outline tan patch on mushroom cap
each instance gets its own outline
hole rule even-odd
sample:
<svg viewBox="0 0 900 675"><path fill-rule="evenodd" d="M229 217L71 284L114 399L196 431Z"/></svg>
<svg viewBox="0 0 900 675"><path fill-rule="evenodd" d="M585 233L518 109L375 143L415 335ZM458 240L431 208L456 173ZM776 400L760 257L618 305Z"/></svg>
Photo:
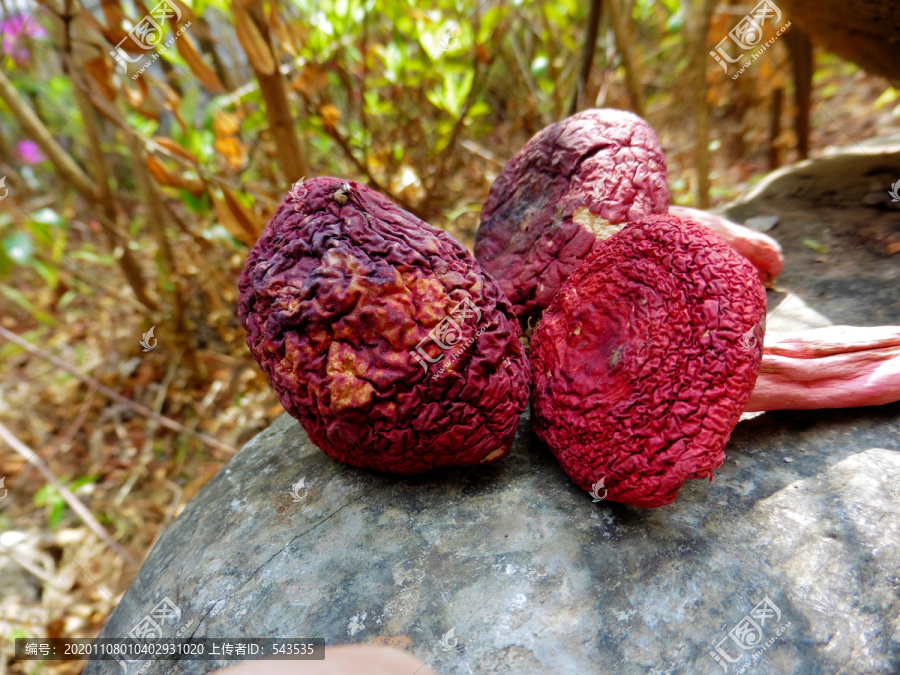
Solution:
<svg viewBox="0 0 900 675"><path fill-rule="evenodd" d="M625 224L614 224L598 215L591 213L588 207L579 207L573 214L572 218L575 223L583 226L594 234L599 239L607 239L621 230Z"/></svg>

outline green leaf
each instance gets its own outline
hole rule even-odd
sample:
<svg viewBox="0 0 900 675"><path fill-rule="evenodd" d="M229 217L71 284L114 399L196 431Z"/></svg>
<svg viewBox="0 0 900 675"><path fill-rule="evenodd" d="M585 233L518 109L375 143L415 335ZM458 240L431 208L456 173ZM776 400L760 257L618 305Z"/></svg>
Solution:
<svg viewBox="0 0 900 675"><path fill-rule="evenodd" d="M15 232L3 239L3 248L10 259L19 264L23 265L27 265L32 261L34 249L33 244L30 238L27 234L20 232Z"/></svg>
<svg viewBox="0 0 900 675"><path fill-rule="evenodd" d="M58 282L58 273L56 267L50 267L38 260L32 260L31 266L41 277L50 288L55 290Z"/></svg>
<svg viewBox="0 0 900 675"><path fill-rule="evenodd" d="M63 219L53 210L49 208L43 208L31 214L31 221L51 226L60 226L64 225Z"/></svg>
<svg viewBox="0 0 900 675"><path fill-rule="evenodd" d="M83 260L108 267L115 265L115 259L112 255L106 254L98 254L88 250L79 250L71 253L70 256L74 259Z"/></svg>
<svg viewBox="0 0 900 675"><path fill-rule="evenodd" d="M21 308L33 316L38 321L45 324L54 326L58 325L56 319L35 307L21 292L5 284L0 284L0 294L13 302Z"/></svg>
<svg viewBox="0 0 900 675"><path fill-rule="evenodd" d="M55 499L62 499L55 487L49 484L43 486L36 491L33 499L35 506L43 506L51 503Z"/></svg>
<svg viewBox="0 0 900 675"><path fill-rule="evenodd" d="M74 289L70 289L63 294L56 306L60 309L64 309L80 294Z"/></svg>
<svg viewBox="0 0 900 675"><path fill-rule="evenodd" d="M14 262L8 255L4 247L0 246L0 278L6 278L15 266Z"/></svg>
<svg viewBox="0 0 900 675"><path fill-rule="evenodd" d="M822 244L816 240L811 238L806 238L808 239L804 239L803 244L808 248L819 254L826 255L830 253L830 248L827 246Z"/></svg>
<svg viewBox="0 0 900 675"><path fill-rule="evenodd" d="M66 509L66 502L60 497L60 502L53 502L48 519L48 526L54 528L61 523L64 518Z"/></svg>
<svg viewBox="0 0 900 675"><path fill-rule="evenodd" d="M900 90L893 87L888 87L876 100L873 105L873 109L877 110L897 100L900 96Z"/></svg>
<svg viewBox="0 0 900 675"><path fill-rule="evenodd" d="M74 480L68 487L72 492L76 492L80 488L95 483L99 480L100 476L99 474L89 474Z"/></svg>
<svg viewBox="0 0 900 675"><path fill-rule="evenodd" d="M452 222L465 213L472 212L480 212L482 205L480 202L474 202L470 203L464 204L458 206L447 214L446 217L448 223Z"/></svg>

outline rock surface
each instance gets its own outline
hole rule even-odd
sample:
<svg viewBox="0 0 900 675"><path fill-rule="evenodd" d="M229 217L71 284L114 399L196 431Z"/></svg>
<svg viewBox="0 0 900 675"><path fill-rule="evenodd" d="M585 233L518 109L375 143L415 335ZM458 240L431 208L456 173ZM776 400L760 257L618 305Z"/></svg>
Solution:
<svg viewBox="0 0 900 675"><path fill-rule="evenodd" d="M328 643L377 642L406 647L441 673L686 673L723 673L712 653L720 646L728 673L900 673L900 403L872 408L755 414L738 423L713 482L689 481L669 507L646 510L593 500L569 481L550 453L531 434L526 413L509 458L493 465L403 478L344 466L320 453L287 414L253 440L200 492L162 537L101 635L123 636L165 596L181 607L181 621L163 628L164 636L324 637ZM870 199L900 177L900 157L870 150L868 163L855 155L823 161L845 181L830 186L819 162L782 173L726 213L737 222L759 215L779 215L779 222L769 233L784 246L785 271L769 295L769 332L833 324L900 324L900 255L888 256L887 245L900 238L900 204ZM148 673L204 673L216 668L216 662L152 662ZM755 647L743 651L728 635L749 625L748 614L764 634ZM86 675L122 672L116 662L91 662ZM811 174L821 177L828 195L810 188ZM807 239L829 248L828 255L810 249ZM304 478L296 503L288 490Z"/></svg>

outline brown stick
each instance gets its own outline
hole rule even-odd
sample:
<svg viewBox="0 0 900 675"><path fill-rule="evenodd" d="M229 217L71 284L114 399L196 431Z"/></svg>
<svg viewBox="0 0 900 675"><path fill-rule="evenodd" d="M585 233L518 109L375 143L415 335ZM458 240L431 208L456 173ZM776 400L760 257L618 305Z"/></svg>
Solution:
<svg viewBox="0 0 900 675"><path fill-rule="evenodd" d="M615 38L617 50L620 54L625 72L625 80L634 112L641 117L645 117L645 108L643 94L636 62L631 47L631 37L629 28L631 24L631 14L623 15L620 5L621 0L608 0L607 4L611 24Z"/></svg>
<svg viewBox="0 0 900 675"><path fill-rule="evenodd" d="M812 44L808 35L798 26L792 25L791 29L787 32L785 36L791 62L795 87L795 103L796 107L795 130L797 138L797 148L800 159L807 159L809 154L811 102L812 98L812 84L814 65Z"/></svg>
<svg viewBox="0 0 900 675"><path fill-rule="evenodd" d="M583 46L580 70L576 82L576 86L573 92L569 108L568 115L570 116L576 113L583 103L587 84L594 57L595 49L602 14L603 0L592 0L588 19L587 32Z"/></svg>
<svg viewBox="0 0 900 675"><path fill-rule="evenodd" d="M887 404L900 400L900 326L862 327L835 326L805 331L785 336L766 336L761 371L744 412L790 409L797 410L856 407Z"/></svg>
<svg viewBox="0 0 900 675"><path fill-rule="evenodd" d="M772 93L772 107L770 113L769 146L768 153L768 169L771 171L777 169L780 165L780 150L778 145L781 132L781 118L783 107L783 87L776 87Z"/></svg>
<svg viewBox="0 0 900 675"><path fill-rule="evenodd" d="M401 197L395 194L377 180L371 173L367 166L360 161L355 155L347 140L338 132L336 128L326 129L330 137L338 143L347 159L352 162L360 173L366 177L368 185L377 191L387 196L398 205L405 210L420 218L424 215L411 204Z"/></svg>
<svg viewBox="0 0 900 675"><path fill-rule="evenodd" d="M266 114L280 169L286 182L285 189L310 172L301 142L297 132L297 126L291 110L284 76L277 66L271 75L257 70L251 60L265 103ZM235 3L244 3L246 11L273 55L277 53L271 40L269 27L266 19L261 0L234 0Z"/></svg>
<svg viewBox="0 0 900 675"><path fill-rule="evenodd" d="M128 564L134 567L138 567L138 562L106 532L93 516L88 508L67 488L58 480L49 468L39 456L21 441L4 425L0 422L0 438L4 441L29 463L36 467L90 529Z"/></svg>
<svg viewBox="0 0 900 675"><path fill-rule="evenodd" d="M95 379L82 373L64 361L29 343L4 327L0 325L0 336L19 346L23 349L52 363L101 393L143 416L154 420L162 426L174 431L191 435L207 445L228 453L232 455L237 452L234 448L205 434L198 432L194 432L172 419L159 415L142 405L137 403L106 387Z"/></svg>
<svg viewBox="0 0 900 675"><path fill-rule="evenodd" d="M712 15L715 7L713 0L700 0L693 9L694 27L691 48L691 61L690 70L694 88L695 136L696 193L698 206L702 209L708 208L710 185L709 178L710 166L709 143L709 110L707 100L708 85L706 77L707 63L707 38Z"/></svg>

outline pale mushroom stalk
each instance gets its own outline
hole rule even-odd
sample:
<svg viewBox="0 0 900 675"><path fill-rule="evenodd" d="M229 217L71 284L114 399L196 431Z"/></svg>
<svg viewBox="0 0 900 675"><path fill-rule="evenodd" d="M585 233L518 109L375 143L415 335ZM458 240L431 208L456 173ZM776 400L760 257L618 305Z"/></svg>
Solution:
<svg viewBox="0 0 900 675"><path fill-rule="evenodd" d="M762 365L755 386L745 410L749 412L792 409L799 410L857 407L888 404L900 400L900 326L859 327L851 326L833 326L781 335L765 335Z"/></svg>

